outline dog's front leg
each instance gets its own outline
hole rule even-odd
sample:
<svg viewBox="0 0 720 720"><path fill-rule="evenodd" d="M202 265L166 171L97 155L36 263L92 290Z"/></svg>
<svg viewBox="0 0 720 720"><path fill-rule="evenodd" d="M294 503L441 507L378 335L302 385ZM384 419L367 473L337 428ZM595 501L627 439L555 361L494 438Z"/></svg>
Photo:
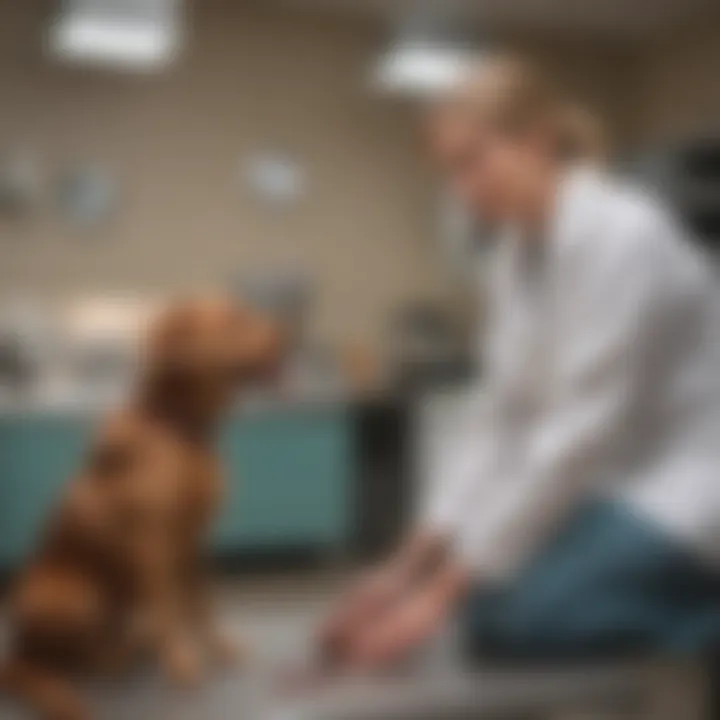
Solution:
<svg viewBox="0 0 720 720"><path fill-rule="evenodd" d="M145 618L150 641L154 644L164 671L176 683L186 686L196 685L201 679L202 672L200 656L186 620L186 604L182 578L170 545L157 539L139 555L141 611Z"/></svg>
<svg viewBox="0 0 720 720"><path fill-rule="evenodd" d="M190 621L200 641L212 660L226 666L232 666L241 661L246 654L246 649L241 642L219 626L216 605L213 601L212 583L208 563L200 554L191 557L186 574L186 588Z"/></svg>

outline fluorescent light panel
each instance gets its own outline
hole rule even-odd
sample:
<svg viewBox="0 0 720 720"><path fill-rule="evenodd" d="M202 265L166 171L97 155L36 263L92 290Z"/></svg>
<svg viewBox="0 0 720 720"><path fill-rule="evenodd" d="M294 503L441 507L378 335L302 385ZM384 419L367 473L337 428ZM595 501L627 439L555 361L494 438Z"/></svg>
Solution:
<svg viewBox="0 0 720 720"><path fill-rule="evenodd" d="M57 58L70 63L96 65L136 71L151 71L163 69L176 58L179 48L179 22L170 12L154 15L103 9L85 6L78 9L72 9L60 16L50 29L50 48Z"/></svg>
<svg viewBox="0 0 720 720"><path fill-rule="evenodd" d="M459 80L477 55L468 49L430 44L425 45L416 43L397 46L384 55L376 67L374 79L376 86L385 91L420 96L432 95L446 90Z"/></svg>

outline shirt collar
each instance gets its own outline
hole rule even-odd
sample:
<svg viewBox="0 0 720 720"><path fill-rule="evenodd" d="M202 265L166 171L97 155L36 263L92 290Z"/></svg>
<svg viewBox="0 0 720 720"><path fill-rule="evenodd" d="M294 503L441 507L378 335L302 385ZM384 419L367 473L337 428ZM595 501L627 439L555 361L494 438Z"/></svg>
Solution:
<svg viewBox="0 0 720 720"><path fill-rule="evenodd" d="M601 207L598 194L604 183L603 175L595 168L585 165L578 165L567 169L563 174L558 184L555 201L555 207L545 236L548 253L553 254L572 244L582 233L592 230L598 226L597 215ZM501 264L517 268L523 248L522 231L511 222L499 231L498 247Z"/></svg>

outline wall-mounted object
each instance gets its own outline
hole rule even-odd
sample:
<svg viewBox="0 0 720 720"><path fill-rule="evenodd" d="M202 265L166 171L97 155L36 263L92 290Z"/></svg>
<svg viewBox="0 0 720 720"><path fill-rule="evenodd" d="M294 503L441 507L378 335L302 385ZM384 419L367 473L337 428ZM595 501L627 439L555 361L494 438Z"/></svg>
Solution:
<svg viewBox="0 0 720 720"><path fill-rule="evenodd" d="M295 160L287 156L277 153L268 152L256 155L247 159L243 164L242 173L245 181L256 198L273 208L284 209L294 205L299 201L305 189L306 183L306 175L303 167Z"/></svg>
<svg viewBox="0 0 720 720"><path fill-rule="evenodd" d="M694 237L707 247L716 252L720 249L720 133L711 132L703 136L690 137L641 154L626 165L626 172L642 182L653 192L663 197L690 228Z"/></svg>
<svg viewBox="0 0 720 720"><path fill-rule="evenodd" d="M117 209L118 199L118 189L116 180L108 170L98 166L87 166L71 170L62 176L59 183L58 191L60 208L65 216L72 224L83 228L97 226L111 219Z"/></svg>

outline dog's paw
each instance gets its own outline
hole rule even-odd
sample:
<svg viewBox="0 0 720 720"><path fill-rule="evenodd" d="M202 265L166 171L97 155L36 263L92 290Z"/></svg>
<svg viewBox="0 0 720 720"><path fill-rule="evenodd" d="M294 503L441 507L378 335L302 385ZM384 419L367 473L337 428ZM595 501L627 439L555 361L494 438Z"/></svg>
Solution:
<svg viewBox="0 0 720 720"><path fill-rule="evenodd" d="M179 643L166 650L163 657L163 668L170 681L177 686L184 688L194 688L200 684L203 676L200 657L192 645L184 643Z"/></svg>

